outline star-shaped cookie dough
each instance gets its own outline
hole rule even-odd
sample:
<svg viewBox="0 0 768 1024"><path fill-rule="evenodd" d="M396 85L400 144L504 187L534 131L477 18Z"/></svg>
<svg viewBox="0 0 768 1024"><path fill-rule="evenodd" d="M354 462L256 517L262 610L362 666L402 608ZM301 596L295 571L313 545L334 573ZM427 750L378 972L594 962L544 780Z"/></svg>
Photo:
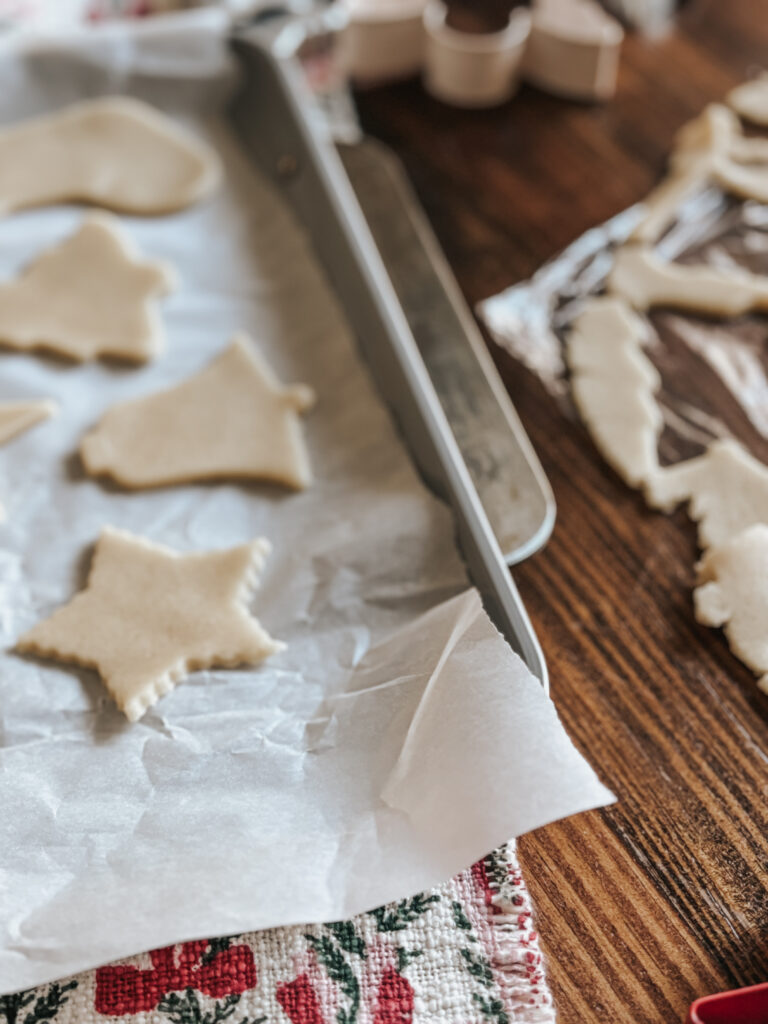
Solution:
<svg viewBox="0 0 768 1024"><path fill-rule="evenodd" d="M185 482L219 479L266 479L302 489L312 481L299 415L312 404L314 397L310 389L302 385L283 387L246 337L239 336L206 368L171 389L115 405L106 414L96 428L84 437L80 449L84 466L91 475L106 474L125 487L138 489Z"/></svg>
<svg viewBox="0 0 768 1024"><path fill-rule="evenodd" d="M116 218L103 214L92 214L84 219L78 230L58 245L43 252L17 279L0 285L0 344L19 350L44 349L80 362L103 356L143 362L157 355L163 347L162 328L154 300L171 289L175 276L167 265L139 260L122 233Z"/></svg>
<svg viewBox="0 0 768 1024"><path fill-rule="evenodd" d="M220 163L214 151L178 128L174 122L146 103L127 97L107 97L76 103L54 113L0 129L0 213L53 203L87 202L118 211L146 215L161 214L184 208L210 192L220 180Z"/></svg>
<svg viewBox="0 0 768 1024"><path fill-rule="evenodd" d="M0 402L0 446L40 422L54 415L57 410L56 403L48 400L21 400ZM0 502L0 522L5 521L5 510Z"/></svg>
<svg viewBox="0 0 768 1024"><path fill-rule="evenodd" d="M270 547L264 539L222 551L183 554L110 526L103 530L96 545L87 586L69 602L18 639L17 650L96 669L120 709L133 722L192 671L217 666L254 665L285 646L271 638L246 607Z"/></svg>

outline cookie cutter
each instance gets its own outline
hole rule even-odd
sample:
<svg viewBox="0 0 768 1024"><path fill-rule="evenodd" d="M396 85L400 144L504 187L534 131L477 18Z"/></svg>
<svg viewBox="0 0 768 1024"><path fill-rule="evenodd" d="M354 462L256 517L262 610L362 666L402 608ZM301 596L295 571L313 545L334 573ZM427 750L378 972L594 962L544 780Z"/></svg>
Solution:
<svg viewBox="0 0 768 1024"><path fill-rule="evenodd" d="M456 30L447 24L447 7L441 0L429 0L424 10L423 18L426 37L424 84L428 92L439 100L460 107L486 107L502 104L515 92L518 82L518 75L531 31L531 14L524 8L513 9L506 28L496 32L478 34Z"/></svg>
<svg viewBox="0 0 768 1024"><path fill-rule="evenodd" d="M615 93L618 71L620 50L624 35L621 24L593 0L537 0L532 11L531 34L524 61L524 78L543 90L571 99L590 101L609 99Z"/></svg>
<svg viewBox="0 0 768 1024"><path fill-rule="evenodd" d="M691 1005L685 1024L768 1024L768 983L762 983L754 986L719 993L698 999Z"/></svg>
<svg viewBox="0 0 768 1024"><path fill-rule="evenodd" d="M368 85L408 77L419 73L424 60L425 40L423 17L427 0L345 0L348 23L341 40L339 55L341 67L358 85Z"/></svg>

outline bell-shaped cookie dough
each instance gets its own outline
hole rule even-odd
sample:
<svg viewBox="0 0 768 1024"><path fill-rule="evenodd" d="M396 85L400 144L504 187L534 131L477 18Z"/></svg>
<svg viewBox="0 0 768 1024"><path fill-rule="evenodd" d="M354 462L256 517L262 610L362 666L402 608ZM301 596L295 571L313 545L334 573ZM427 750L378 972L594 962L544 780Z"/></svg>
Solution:
<svg viewBox="0 0 768 1024"><path fill-rule="evenodd" d="M668 262L658 257L650 247L629 244L616 251L614 264L607 278L607 290L621 296L637 309L642 310L663 306L720 317L735 317L752 310L763 311L768 310L768 277L752 274L742 270L720 269L706 265L691 266Z"/></svg>
<svg viewBox="0 0 768 1024"><path fill-rule="evenodd" d="M756 523L768 523L768 466L756 459L736 441L728 439L713 442L703 455L661 469L647 481L645 491L648 504L668 512L681 502L689 502L689 516L698 523L699 545L703 549L724 544Z"/></svg>
<svg viewBox="0 0 768 1024"><path fill-rule="evenodd" d="M313 403L314 395L305 385L282 387L246 337L239 335L216 359L203 370L169 390L124 402L110 408L95 429L83 438L80 451L86 471L92 475L106 474L123 486L136 489L195 481L263 479L302 489L312 481L299 415Z"/></svg>
<svg viewBox="0 0 768 1024"><path fill-rule="evenodd" d="M645 323L620 299L612 297L590 299L573 323L566 345L567 358L571 372L572 393L582 418L598 448L608 462L630 486L636 487L653 475L658 468L657 451L658 437L662 428L662 417L653 396L661 384L658 372L642 351L648 335Z"/></svg>
<svg viewBox="0 0 768 1024"><path fill-rule="evenodd" d="M131 722L135 720L190 672L214 666L254 665L285 647L271 638L246 608L270 547L264 539L222 551L184 554L108 526L97 541L86 589L19 639L17 650L97 670L112 697Z"/></svg>
<svg viewBox="0 0 768 1024"><path fill-rule="evenodd" d="M107 356L142 363L157 355L163 348L163 332L155 300L173 287L174 275L165 264L140 261L123 235L116 219L105 214L93 214L84 219L80 227L64 241L40 254L16 280L0 284L0 344L19 350L45 350L78 361Z"/></svg>
<svg viewBox="0 0 768 1024"><path fill-rule="evenodd" d="M700 623L714 627L723 627L730 646L735 655L759 676L758 687L768 694L768 525L761 523L752 526L738 534L726 543L711 550L703 558L698 568L698 586L694 591L695 617Z"/></svg>
<svg viewBox="0 0 768 1024"><path fill-rule="evenodd" d="M61 111L0 129L0 213L55 203L81 201L123 212L148 215L167 213L186 207L212 191L220 177L220 162L211 148L179 129L173 121L147 104L127 97L108 97L76 103Z"/></svg>
<svg viewBox="0 0 768 1024"><path fill-rule="evenodd" d="M53 416L57 411L57 406L55 402L48 400L20 400L0 402L0 445L4 444L19 434L29 429L38 423ZM4 521L6 517L3 505L0 502L0 522Z"/></svg>
<svg viewBox="0 0 768 1024"><path fill-rule="evenodd" d="M768 71L763 73L733 89L727 96L727 101L730 107L743 119L757 125L768 126Z"/></svg>

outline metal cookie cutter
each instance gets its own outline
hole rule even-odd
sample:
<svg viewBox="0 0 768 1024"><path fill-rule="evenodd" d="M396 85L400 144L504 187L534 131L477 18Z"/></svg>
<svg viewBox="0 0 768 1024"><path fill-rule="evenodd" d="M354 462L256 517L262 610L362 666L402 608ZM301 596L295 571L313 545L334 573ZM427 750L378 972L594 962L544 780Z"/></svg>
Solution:
<svg viewBox="0 0 768 1024"><path fill-rule="evenodd" d="M447 9L442 0L430 0L424 11L424 25L426 32L426 46L424 76L425 88L436 98L456 106L471 107L485 107L504 103L514 92L517 85L517 73L522 61L531 28L531 16L527 9L519 8L512 11L507 26L499 32L476 34L456 30L446 23Z"/></svg>
<svg viewBox="0 0 768 1024"><path fill-rule="evenodd" d="M536 0L532 12L531 34L524 62L524 77L539 88L572 99L592 101L609 99L615 93L620 49L624 34L621 25L593 0Z"/></svg>
<svg viewBox="0 0 768 1024"><path fill-rule="evenodd" d="M340 57L343 68L357 84L363 85L407 77L420 71L424 58L424 33L423 16L426 0L345 0L349 21L342 39Z"/></svg>

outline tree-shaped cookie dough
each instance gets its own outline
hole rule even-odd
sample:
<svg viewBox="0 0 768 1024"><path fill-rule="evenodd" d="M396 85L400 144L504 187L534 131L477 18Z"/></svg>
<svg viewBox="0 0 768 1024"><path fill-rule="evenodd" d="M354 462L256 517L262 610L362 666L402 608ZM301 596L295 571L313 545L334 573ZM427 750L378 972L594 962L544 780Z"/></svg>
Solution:
<svg viewBox="0 0 768 1024"><path fill-rule="evenodd" d="M768 525L761 523L752 526L737 535L731 540L707 553L698 567L699 585L694 592L695 614L698 621L711 627L723 627L730 646L736 656L759 676L758 687L768 694L768 629L766 625L766 610L768 606Z"/></svg>
<svg viewBox="0 0 768 1024"><path fill-rule="evenodd" d="M756 459L737 442L728 439L713 442L703 455L659 470L646 484L646 498L652 506L668 511L682 502L689 502L689 515L698 525L700 547L704 549L727 542L753 524L768 523L768 466Z"/></svg>
<svg viewBox="0 0 768 1024"><path fill-rule="evenodd" d="M163 334L155 300L173 287L174 275L166 265L139 260L122 234L116 219L104 214L93 214L84 219L80 227L60 244L43 252L17 279L0 285L0 344L19 350L45 350L79 361L107 356L142 363L157 355L163 347Z"/></svg>
<svg viewBox="0 0 768 1024"><path fill-rule="evenodd" d="M645 323L620 299L611 297L589 299L579 315L574 321L566 345L574 401L596 445L609 463L630 486L638 486L658 470L657 444L662 425L662 417L654 397L660 385L659 373L642 351L648 336Z"/></svg>
<svg viewBox="0 0 768 1024"><path fill-rule="evenodd" d="M87 202L118 211L139 214L162 214L185 207L212 191L220 177L220 164L214 151L178 128L174 122L147 104L127 97L109 97L75 103L61 111L0 129L0 213L60 202Z"/></svg>
<svg viewBox="0 0 768 1024"><path fill-rule="evenodd" d="M54 415L57 410L56 403L48 400L21 400L0 402L0 445L4 444L19 434L29 429L38 423ZM5 520L5 510L0 503L0 522Z"/></svg>
<svg viewBox="0 0 768 1024"><path fill-rule="evenodd" d="M80 451L86 471L92 475L107 474L123 486L137 489L192 481L254 479L272 480L295 488L304 488L312 481L299 415L313 403L313 392L301 385L282 387L246 337L239 336L206 368L171 389L112 406L95 429L84 437Z"/></svg>
<svg viewBox="0 0 768 1024"><path fill-rule="evenodd" d="M190 672L214 666L232 667L242 664L256 664L285 646L271 638L255 618L249 614L247 605L270 547L264 539L223 551L183 554L122 531L107 526L96 544L86 589L19 639L16 650L96 669L118 706L132 722Z"/></svg>

